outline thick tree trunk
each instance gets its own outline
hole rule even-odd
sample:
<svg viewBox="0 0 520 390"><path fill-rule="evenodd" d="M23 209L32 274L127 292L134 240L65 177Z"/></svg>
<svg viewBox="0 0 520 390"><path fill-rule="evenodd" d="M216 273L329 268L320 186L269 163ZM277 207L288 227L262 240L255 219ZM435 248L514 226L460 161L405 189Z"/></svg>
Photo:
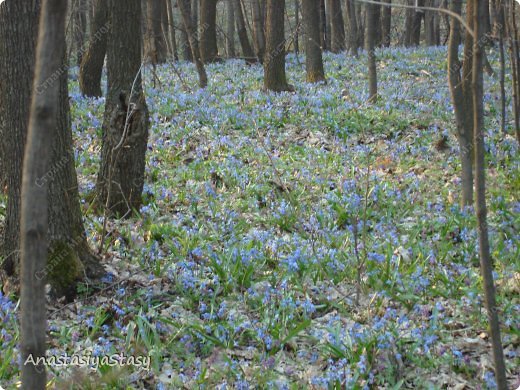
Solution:
<svg viewBox="0 0 520 390"><path fill-rule="evenodd" d="M377 77L376 56L375 52L376 32L375 24L378 24L378 6L374 4L367 4L367 19L366 38L365 47L367 52L368 62L369 91L369 102L374 103L377 99Z"/></svg>
<svg viewBox="0 0 520 390"><path fill-rule="evenodd" d="M302 11L304 27L304 31L306 60L306 76L307 82L315 83L316 82L325 81L324 66L323 67L322 50L320 44L320 32L319 25L320 21L319 12L319 3L314 0L302 0Z"/></svg>
<svg viewBox="0 0 520 390"><path fill-rule="evenodd" d="M133 210L139 210L142 200L141 195L144 183L145 159L148 136L148 111L141 83L141 49L140 30L141 9L139 0L109 0L109 13L111 24L107 55L108 90L103 125L101 164L96 186L99 201L111 212L120 216L130 216Z"/></svg>
<svg viewBox="0 0 520 390"><path fill-rule="evenodd" d="M392 12L392 8L385 5L382 9L381 25L382 37L382 47L390 47L391 41L391 32ZM385 0L386 3L391 4L392 0Z"/></svg>
<svg viewBox="0 0 520 390"><path fill-rule="evenodd" d="M264 13L260 4L260 0L252 0L251 3L253 19L253 38L256 55L259 61L263 63L263 59L265 51L265 44L264 21ZM240 0L238 0L239 4Z"/></svg>
<svg viewBox="0 0 520 390"><path fill-rule="evenodd" d="M200 56L199 46L197 33L192 23L192 19L190 16L189 0L177 0L178 6L181 12L184 24L185 29L186 29L191 49L191 54L196 66L199 78L199 84L200 88L205 88L207 85L207 76L204 65Z"/></svg>
<svg viewBox="0 0 520 390"><path fill-rule="evenodd" d="M226 50L228 58L233 58L236 56L235 47L235 11L234 4L233 0L227 0L226 3L227 14L226 25L227 30L226 31Z"/></svg>
<svg viewBox="0 0 520 390"><path fill-rule="evenodd" d="M46 389L46 366L36 361L45 356L46 346L46 320L45 279L39 276L46 270L48 242L47 229L49 220L48 207L50 203L48 197L48 186L39 184L40 178L45 176L49 170L51 161L53 140L56 132L60 92L60 83L52 82L45 86L63 65L62 56L55 53L65 53L65 24L67 5L67 0L43 0L34 79L33 93L24 162L21 204L21 313L20 320L21 324L20 347L22 361L27 363L21 365L22 389L40 390Z"/></svg>
<svg viewBox="0 0 520 390"><path fill-rule="evenodd" d="M245 61L250 64L256 62L256 58L252 48L248 37L247 32L244 16L240 0L234 0L237 30L242 50L243 57L247 60ZM259 59L263 58L263 52L256 52ZM253 10L255 6L255 3L253 3Z"/></svg>
<svg viewBox="0 0 520 390"><path fill-rule="evenodd" d="M163 8L164 2L159 0L147 0L146 9L145 47L144 54L145 58L155 65L156 64L164 63L166 60L167 48L164 34L162 30Z"/></svg>
<svg viewBox="0 0 520 390"><path fill-rule="evenodd" d="M508 389L503 349L501 340L500 327L496 299L496 290L493 278L493 268L488 234L485 173L484 106L483 100L484 90L483 72L484 40L487 26L486 21L486 5L489 9L487 2L475 0L473 22L475 35L473 50L474 54L472 78L473 86L474 123L475 166L476 202L475 206L477 217L479 237L479 253L481 273L484 286L485 304L489 322L496 381L498 390L504 390Z"/></svg>
<svg viewBox="0 0 520 390"><path fill-rule="evenodd" d="M345 31L343 17L340 0L327 0L327 4L329 12L330 18L331 34L331 51L335 53L345 50Z"/></svg>
<svg viewBox="0 0 520 390"><path fill-rule="evenodd" d="M215 62L218 58L217 36L216 31L216 8L217 0L201 0L200 5L200 42L201 58L204 63L208 63Z"/></svg>
<svg viewBox="0 0 520 390"><path fill-rule="evenodd" d="M91 97L98 97L102 96L101 84L102 72L106 52L109 24L108 26L107 0L96 0L94 4L95 12L91 23L90 30L89 46L82 58L79 74L79 81L80 89L83 95Z"/></svg>

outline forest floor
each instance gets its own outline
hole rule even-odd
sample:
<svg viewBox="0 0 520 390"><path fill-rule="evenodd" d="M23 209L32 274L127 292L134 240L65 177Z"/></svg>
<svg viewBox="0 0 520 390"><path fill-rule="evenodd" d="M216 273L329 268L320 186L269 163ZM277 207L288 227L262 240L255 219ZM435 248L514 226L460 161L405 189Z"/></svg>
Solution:
<svg viewBox="0 0 520 390"><path fill-rule="evenodd" d="M117 354L151 356L149 371L136 366L50 367L50 383L60 389L73 382L75 388L196 388L363 389L432 388L473 389L495 388L478 261L477 233L473 209L458 207L460 187L458 150L446 74L446 49L390 49L379 52L379 102L367 106L366 56L325 55L328 84L306 85L303 56L288 55L288 77L297 93L272 94L261 92L263 72L260 65L246 66L239 60L208 66L209 88L198 91L195 69L187 64L158 66L155 85L152 69L145 69L146 95L152 119L146 172L145 201L140 217L109 222L103 263L108 272L103 290L87 296L88 285L74 304L50 303L48 356L72 354L99 356ZM511 389L520 386L520 200L519 146L513 137L499 132L498 76L487 77L486 105L489 221L505 352ZM76 81L71 81L72 118L79 179L88 237L94 249L99 246L103 220L90 206L99 160L104 99L82 99ZM0 384L9 387L18 381L16 303L0 295ZM0 197L0 218L5 212L5 199Z"/></svg>

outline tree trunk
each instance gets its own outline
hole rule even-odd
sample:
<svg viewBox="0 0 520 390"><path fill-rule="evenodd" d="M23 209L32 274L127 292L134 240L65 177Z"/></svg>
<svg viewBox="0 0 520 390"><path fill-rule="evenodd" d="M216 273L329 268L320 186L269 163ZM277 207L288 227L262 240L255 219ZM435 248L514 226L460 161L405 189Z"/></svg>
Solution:
<svg viewBox="0 0 520 390"><path fill-rule="evenodd" d="M294 45L294 52L298 54L300 52L299 43L300 22L300 9L299 0L294 0L295 23L296 27L295 27L293 43Z"/></svg>
<svg viewBox="0 0 520 390"><path fill-rule="evenodd" d="M474 123L475 166L476 202L475 206L477 217L479 237L479 253L481 273L484 286L485 303L489 321L496 381L498 390L504 390L508 389L498 313L496 301L496 291L493 276L493 270L488 233L487 216L485 172L484 108L483 97L484 93L483 66L484 49L483 44L486 31L486 1L475 1L474 8L473 24L476 35L473 48L474 53L472 79L473 85Z"/></svg>
<svg viewBox="0 0 520 390"><path fill-rule="evenodd" d="M359 42L361 41L360 37L361 37L359 21L356 10L358 6L354 0L346 0L346 15L347 13L349 23L348 24L348 49L352 55L357 56L358 52L360 48Z"/></svg>
<svg viewBox="0 0 520 390"><path fill-rule="evenodd" d="M141 9L139 0L109 0L109 11L111 26L107 55L108 90L103 125L103 133L100 169L96 185L99 200L110 212L120 216L130 216L133 210L139 210L142 200L141 195L144 183L145 159L148 136L148 112L141 82L141 50L140 29Z"/></svg>
<svg viewBox="0 0 520 390"><path fill-rule="evenodd" d="M217 36L216 31L216 8L217 0L201 0L200 7L200 46L202 61L205 63L215 62L218 58Z"/></svg>
<svg viewBox="0 0 520 390"><path fill-rule="evenodd" d="M377 99L377 73L375 49L376 33L376 24L378 24L378 6L374 4L367 4L367 19L366 38L365 47L367 52L368 62L369 91L369 102L374 103Z"/></svg>
<svg viewBox="0 0 520 390"><path fill-rule="evenodd" d="M23 178L21 202L21 319L20 349L22 361L27 363L21 365L22 389L46 389L46 366L36 362L41 357L45 357L46 343L46 319L45 280L40 276L46 269L48 243L47 228L49 220L48 207L48 185L40 185L39 180L49 172L53 143L59 110L60 86L57 82L46 83L63 67L63 57L55 53L65 53L65 22L67 6L67 0L43 0L34 79L32 105L31 105L23 172Z"/></svg>
<svg viewBox="0 0 520 390"><path fill-rule="evenodd" d="M107 4L107 0L96 0L94 4L95 13L91 23L89 45L87 50L82 58L79 74L79 84L82 94L89 97L102 97L101 82L103 66L106 52L108 31L109 27L108 23Z"/></svg>
<svg viewBox="0 0 520 390"><path fill-rule="evenodd" d="M233 0L234 4L238 35L242 50L243 57L245 58L246 62L250 64L256 62L256 58L248 38L243 11L241 5L240 0ZM257 52L258 57L260 60L263 56L263 52ZM253 10L256 4L253 3Z"/></svg>
<svg viewBox="0 0 520 390"><path fill-rule="evenodd" d="M76 57L77 65L79 66L82 60L85 42L86 38L87 18L87 7L86 0L76 0L74 4L73 16L74 26L74 42L76 49Z"/></svg>
<svg viewBox="0 0 520 390"><path fill-rule="evenodd" d="M508 15L506 24L509 38L509 50L511 66L512 86L514 120L515 122L515 129L517 140L520 144L520 56L519 33L516 18L516 4L514 1L510 1L507 5L507 10L506 15Z"/></svg>
<svg viewBox="0 0 520 390"><path fill-rule="evenodd" d="M392 8L388 6L384 6L382 10L381 26L382 34L382 47L390 47L391 41L391 34ZM385 0L386 3L391 4L392 0Z"/></svg>
<svg viewBox="0 0 520 390"><path fill-rule="evenodd" d="M145 58L155 65L156 64L165 63L167 55L166 57L167 50L165 38L162 30L162 26L163 2L159 0L147 0L146 5L146 10L145 47L144 54Z"/></svg>
<svg viewBox="0 0 520 390"><path fill-rule="evenodd" d="M233 0L226 0L227 15L226 26L227 27L226 36L226 49L228 58L233 58L236 56L235 47L235 17L234 4Z"/></svg>
<svg viewBox="0 0 520 390"><path fill-rule="evenodd" d="M266 51L264 59L264 86L265 90L270 90L278 92L283 91L290 91L294 89L287 82L285 68L285 32L284 28L285 10L285 0L267 0L266 47Z"/></svg>
<svg viewBox="0 0 520 390"><path fill-rule="evenodd" d="M189 0L177 0L178 6L181 12L184 24L185 29L186 29L191 49L191 54L196 66L199 78L199 84L200 88L205 88L207 85L207 76L204 65L200 56L200 53L198 41L198 37L194 27L192 24L192 19L190 16Z"/></svg>
<svg viewBox="0 0 520 390"><path fill-rule="evenodd" d="M330 21L331 51L335 53L345 50L345 33L343 17L341 8L341 4L340 0L327 0L328 14L330 17Z"/></svg>
<svg viewBox="0 0 520 390"><path fill-rule="evenodd" d="M166 2L168 22L168 26L170 45L170 53L175 61L179 60L177 44L176 37L176 28L172 4L172 0L165 0Z"/></svg>
<svg viewBox="0 0 520 390"><path fill-rule="evenodd" d="M405 27L405 32L404 45L407 47L417 46L420 44L421 28L422 20L424 15L424 11L411 8L406 10ZM424 5L424 0L409 0L407 5L414 5L417 1L417 5L422 6Z"/></svg>
<svg viewBox="0 0 520 390"><path fill-rule="evenodd" d="M253 38L255 50L257 57L262 64L265 51L265 44L264 21L264 13L260 4L260 0L252 0L251 5L252 9L253 21ZM240 0L236 2L240 4Z"/></svg>
<svg viewBox="0 0 520 390"><path fill-rule="evenodd" d="M306 71L306 76L307 82L315 83L316 82L325 81L325 77L322 56L322 50L320 44L320 30L319 26L320 22L319 11L319 3L314 0L302 0L302 11L305 35Z"/></svg>
<svg viewBox="0 0 520 390"><path fill-rule="evenodd" d="M328 43L327 18L327 14L326 9L325 0L318 0L320 5L320 38L321 46L323 51L328 51L330 47L329 45L328 47Z"/></svg>
<svg viewBox="0 0 520 390"><path fill-rule="evenodd" d="M184 60L189 62L193 62L193 58L191 48L187 31L185 27L184 22L182 22L181 25L180 29L181 35L180 37L181 41L181 50L183 54L183 58ZM191 22L191 17L190 20Z"/></svg>
<svg viewBox="0 0 520 390"><path fill-rule="evenodd" d="M440 16L438 12L426 10L424 18L425 18L424 24L425 26L425 40L427 46L440 46ZM439 0L427 0L425 5L429 7L435 8L439 8Z"/></svg>

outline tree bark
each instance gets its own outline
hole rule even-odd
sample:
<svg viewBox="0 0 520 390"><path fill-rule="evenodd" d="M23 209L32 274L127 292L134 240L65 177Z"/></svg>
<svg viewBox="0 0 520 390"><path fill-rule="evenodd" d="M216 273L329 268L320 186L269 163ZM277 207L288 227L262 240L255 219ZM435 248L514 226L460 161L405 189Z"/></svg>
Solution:
<svg viewBox="0 0 520 390"><path fill-rule="evenodd" d="M215 62L218 58L217 36L216 31L216 8L217 0L201 0L200 5L200 42L201 58L204 63L208 63Z"/></svg>
<svg viewBox="0 0 520 390"><path fill-rule="evenodd" d="M81 64L86 37L87 21L87 7L86 0L76 0L74 6L73 14L74 28L74 42L76 50L76 61L78 66Z"/></svg>
<svg viewBox="0 0 520 390"><path fill-rule="evenodd" d="M107 0L96 0L94 4L94 16L91 23L89 45L87 50L82 58L79 74L79 84L82 94L89 97L98 97L102 96L101 84L102 72L106 52L108 31L109 27L108 23L107 4Z"/></svg>
<svg viewBox="0 0 520 390"><path fill-rule="evenodd" d="M484 287L485 303L489 322L496 381L498 390L504 390L508 389L503 349L501 340L500 327L496 298L496 291L493 276L493 270L488 233L487 216L485 172L484 107L483 98L484 92L483 69L484 36L486 32L486 1L475 1L473 19L473 24L476 35L473 48L474 53L472 78L473 88L475 161L476 209L479 237L479 254L481 271Z"/></svg>
<svg viewBox="0 0 520 390"><path fill-rule="evenodd" d="M355 0L346 0L346 13L348 17L348 49L352 55L357 56L360 48L361 32L357 12L357 5Z"/></svg>
<svg viewBox="0 0 520 390"><path fill-rule="evenodd" d="M172 4L172 0L165 0L167 9L168 26L170 46L170 53L175 62L179 60L177 44L176 37L176 28Z"/></svg>
<svg viewBox="0 0 520 390"><path fill-rule="evenodd" d="M302 13L305 32L306 72L306 77L307 81L312 83L325 81L325 76L322 55L322 50L320 44L320 30L319 25L320 21L319 12L319 3L314 0L302 0Z"/></svg>
<svg viewBox="0 0 520 390"><path fill-rule="evenodd" d="M21 324L20 346L22 361L26 363L21 365L22 389L46 389L46 366L35 361L45 356L46 344L46 320L45 279L39 276L46 270L48 242L47 228L49 220L48 207L50 203L48 197L48 186L39 184L40 178L45 176L49 170L52 157L52 148L59 110L60 84L55 82L45 84L64 66L63 57L55 54L65 52L65 22L67 6L67 0L43 0L37 51L33 92L24 162L21 207Z"/></svg>
<svg viewBox="0 0 520 390"><path fill-rule="evenodd" d="M253 39L256 55L259 61L263 64L263 59L265 51L264 13L261 5L259 0L252 0L251 4L252 8L253 22ZM240 0L237 1L240 3Z"/></svg>
<svg viewBox="0 0 520 390"><path fill-rule="evenodd" d="M287 83L285 68L285 32L284 28L285 10L285 0L267 0L266 47L266 51L264 59L264 86L265 90L269 90L277 92L284 91L292 91L294 88Z"/></svg>
<svg viewBox="0 0 520 390"><path fill-rule="evenodd" d="M299 0L294 0L295 23L296 27L295 27L293 43L294 45L294 52L298 54L300 51L299 37L300 27L300 9Z"/></svg>
<svg viewBox="0 0 520 390"><path fill-rule="evenodd" d="M235 7L235 13L237 26L237 30L242 50L243 57L245 58L246 62L250 64L256 62L256 58L252 48L248 37L247 32L244 16L240 0L233 0ZM263 58L263 52L256 52L259 59ZM253 10L256 4L253 1Z"/></svg>
<svg viewBox="0 0 520 390"><path fill-rule="evenodd" d="M331 51L335 53L345 50L345 33L344 24L340 0L327 0L327 4L329 12L330 20Z"/></svg>
<svg viewBox="0 0 520 390"><path fill-rule="evenodd" d="M145 58L155 65L156 64L164 63L166 59L167 48L165 38L162 29L163 8L164 2L160 0L147 0L146 8L145 49Z"/></svg>
<svg viewBox="0 0 520 390"><path fill-rule="evenodd" d="M327 14L325 0L318 0L320 5L320 38L321 46L323 51L328 51L330 47L328 44L328 35L329 33L327 29Z"/></svg>
<svg viewBox="0 0 520 390"><path fill-rule="evenodd" d="M391 43L391 32L392 12L392 8L388 6L384 6L382 10L381 27L382 25L382 47L390 47ZM391 4L392 0L385 0L386 3Z"/></svg>
<svg viewBox="0 0 520 390"><path fill-rule="evenodd" d="M377 99L377 77L376 56L375 52L376 30L375 26L378 22L378 6L374 4L367 4L367 19L366 38L365 47L367 52L368 62L369 91L369 102L374 103Z"/></svg>
<svg viewBox="0 0 520 390"><path fill-rule="evenodd" d="M139 210L142 200L141 195L144 183L145 155L147 147L149 118L141 80L141 48L140 31L141 9L139 0L109 0L109 15L111 22L111 27L107 51L108 90L103 125L103 133L101 157L101 163L96 186L99 200L108 211L119 216L130 216L134 210Z"/></svg>
<svg viewBox="0 0 520 390"><path fill-rule="evenodd" d="M438 12L426 10L424 18L425 32L425 40L427 46L440 46L440 16ZM427 0L425 4L426 6L434 8L440 7L439 0Z"/></svg>
<svg viewBox="0 0 520 390"><path fill-rule="evenodd" d="M189 0L177 0L179 8L181 12L185 28L187 32L190 45L191 49L192 58L195 63L197 70L199 78L199 84L200 88L205 88L207 85L207 76L204 65L200 56L198 37L194 27L192 24L192 19L190 16Z"/></svg>
<svg viewBox="0 0 520 390"><path fill-rule="evenodd" d="M227 0L226 3L227 12L226 17L227 17L226 24L227 29L226 34L226 49L228 58L233 58L236 56L235 47L235 11L234 4L233 0Z"/></svg>

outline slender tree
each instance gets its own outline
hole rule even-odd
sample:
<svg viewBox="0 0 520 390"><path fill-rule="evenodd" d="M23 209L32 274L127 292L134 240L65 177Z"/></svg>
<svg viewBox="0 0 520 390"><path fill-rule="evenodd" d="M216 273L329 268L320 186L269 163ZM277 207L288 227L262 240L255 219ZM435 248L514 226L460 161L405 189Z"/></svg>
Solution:
<svg viewBox="0 0 520 390"><path fill-rule="evenodd" d="M256 58L252 48L247 34L247 30L246 26L243 12L240 0L234 0L237 30L242 50L243 57L245 58L246 62L250 64L256 62L257 58ZM257 52L258 58L263 57L263 53ZM253 1L253 10L255 5Z"/></svg>
<svg viewBox="0 0 520 390"><path fill-rule="evenodd" d="M45 280L39 276L45 271L48 252L48 184L40 185L39 180L48 173L52 159L52 149L59 112L60 86L58 82L46 83L63 67L63 57L55 53L65 53L65 25L67 0L43 0L37 51L33 92L24 162L21 205L21 326L20 347L22 358L21 376L23 389L37 390L46 388L46 375L45 366L37 361L45 355L46 345L46 323Z"/></svg>
<svg viewBox="0 0 520 390"><path fill-rule="evenodd" d="M139 0L109 0L109 15L111 23L107 52L108 89L104 116L101 161L96 187L99 201L111 212L120 216L129 216L133 210L138 210L142 200L141 195L144 183L145 155L147 147L149 118L145 98L143 93L141 77L141 43L140 34L141 6Z"/></svg>
<svg viewBox="0 0 520 390"><path fill-rule="evenodd" d="M167 13L168 27L170 47L170 54L173 58L175 62L179 60L177 44L176 37L176 27L174 15L173 10L172 0L165 0L166 2Z"/></svg>
<svg viewBox="0 0 520 390"><path fill-rule="evenodd" d="M253 39L256 55L259 61L263 63L263 58L265 51L265 44L264 21L264 13L261 5L259 0L252 0L251 3L253 19ZM238 3L241 0L237 0Z"/></svg>
<svg viewBox="0 0 520 390"><path fill-rule="evenodd" d="M341 0L327 0L327 6L329 11L331 31L330 35L331 37L331 52L337 53L345 49L345 34L344 23L341 5Z"/></svg>
<svg viewBox="0 0 520 390"><path fill-rule="evenodd" d="M346 0L346 12L348 19L348 47L349 51L352 55L357 56L360 48L360 44L362 35L361 33L360 22L358 18L357 5L355 0Z"/></svg>
<svg viewBox="0 0 520 390"><path fill-rule="evenodd" d="M300 0L294 0L294 4L295 22L296 27L294 33L293 41L294 51L295 53L299 53L300 49L299 48L299 42L300 22Z"/></svg>
<svg viewBox="0 0 520 390"><path fill-rule="evenodd" d="M210 63L216 61L218 58L217 37L216 30L217 0L201 0L200 5L200 48L202 61L205 63Z"/></svg>
<svg viewBox="0 0 520 390"><path fill-rule="evenodd" d="M145 47L145 58L149 60L153 65L163 63L166 61L167 48L164 33L163 35L162 27L163 9L164 1L156 0L147 0L146 4L145 27L145 41L144 39Z"/></svg>
<svg viewBox="0 0 520 390"><path fill-rule="evenodd" d="M305 36L306 68L306 75L307 81L312 83L316 82L325 81L325 76L322 55L322 50L320 44L320 32L319 25L320 21L319 12L319 3L314 0L302 0L302 10Z"/></svg>
<svg viewBox="0 0 520 390"><path fill-rule="evenodd" d="M264 89L278 92L283 91L292 91L295 89L287 82L285 68L285 39L284 34L285 4L285 0L267 0L266 47L266 51L264 59Z"/></svg>
<svg viewBox="0 0 520 390"><path fill-rule="evenodd" d="M74 44L76 48L76 59L78 67L81 63L83 54L83 49L85 42L86 38L87 20L87 5L86 0L76 0L73 5L73 12Z"/></svg>
<svg viewBox="0 0 520 390"><path fill-rule="evenodd" d="M369 91L369 101L374 103L377 99L377 77L376 56L375 52L376 30L375 26L378 24L378 6L374 4L366 4L367 12L367 26L365 47L367 52L368 62Z"/></svg>
<svg viewBox="0 0 520 390"><path fill-rule="evenodd" d="M488 233L487 217L485 172L484 107L483 101L484 89L483 75L484 41L487 26L486 17L486 10L487 2L474 0L469 0L473 3L473 23L475 34L473 49L474 53L472 79L473 86L475 165L476 208L479 238L479 254L481 271L484 287L485 303L489 321L496 381L498 390L504 390L508 388L507 384L505 364L500 332L500 326L496 301L496 292L493 277L493 270Z"/></svg>
<svg viewBox="0 0 520 390"><path fill-rule="evenodd" d="M194 60L197 70L199 78L199 84L200 88L205 88L207 85L207 76L205 68L200 55L199 45L197 33L192 23L192 19L190 16L189 0L177 0L178 6L181 12L184 24L185 29L187 32L193 60Z"/></svg>
<svg viewBox="0 0 520 390"><path fill-rule="evenodd" d="M89 46L82 58L79 74L79 81L80 89L83 95L91 97L98 97L102 96L101 84L102 72L106 52L108 31L109 27L108 20L108 15L107 0L96 0L94 3L94 16L91 20Z"/></svg>
<svg viewBox="0 0 520 390"><path fill-rule="evenodd" d="M382 37L382 47L390 47L391 41L391 35L392 13L392 8L389 6L383 6L382 9L381 25ZM385 0L386 4L391 4L392 0Z"/></svg>
<svg viewBox="0 0 520 390"><path fill-rule="evenodd" d="M227 30L226 31L226 50L228 58L233 58L236 56L235 49L235 15L234 0L227 0L226 3L227 14L226 15L227 18L226 23Z"/></svg>

